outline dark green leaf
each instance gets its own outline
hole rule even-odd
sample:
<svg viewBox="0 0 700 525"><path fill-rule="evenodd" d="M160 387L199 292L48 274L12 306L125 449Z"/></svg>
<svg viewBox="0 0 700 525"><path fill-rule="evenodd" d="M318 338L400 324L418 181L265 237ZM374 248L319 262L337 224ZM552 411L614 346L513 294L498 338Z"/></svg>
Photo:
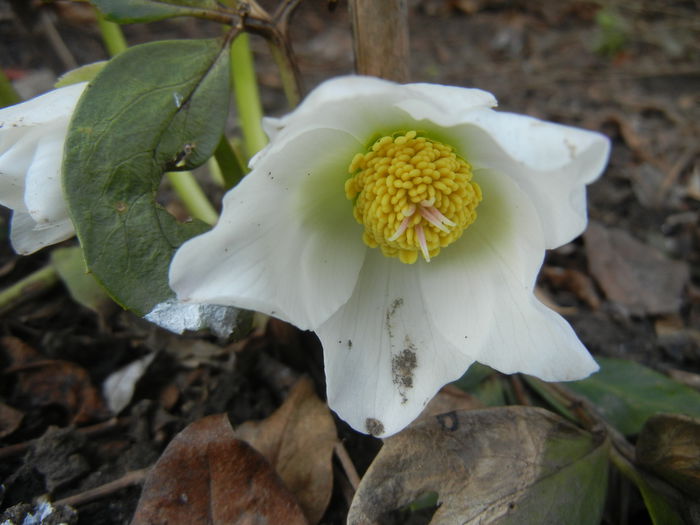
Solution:
<svg viewBox="0 0 700 525"><path fill-rule="evenodd" d="M468 369L463 376L454 382L454 385L465 391L470 392L474 389L488 377L495 373L493 369L487 366L477 362L474 362Z"/></svg>
<svg viewBox="0 0 700 525"><path fill-rule="evenodd" d="M90 270L119 304L140 314L148 313L155 305L173 297L167 279L169 263L176 248L188 238L205 230L207 226L196 221L182 225L154 201L162 172L176 168L190 169L206 161L216 147L223 131L227 114L229 95L228 49L220 39L207 40L167 41L136 46L112 59L85 92L76 109L66 143L63 169L64 183L69 209Z"/></svg>
<svg viewBox="0 0 700 525"><path fill-rule="evenodd" d="M684 520L676 509L683 497L679 494L673 494L674 490L653 477L639 470L628 460L613 448L610 453L614 464L622 473L636 485L639 490L653 524L658 525L684 525Z"/></svg>
<svg viewBox="0 0 700 525"><path fill-rule="evenodd" d="M219 4L214 0L90 0L110 21L122 23L146 22L181 16L195 16L205 9L217 9Z"/></svg>
<svg viewBox="0 0 700 525"><path fill-rule="evenodd" d="M571 390L590 399L599 409L602 415L624 434L633 435L638 433L647 419L655 414L663 412L673 412L700 417L700 393L661 374L634 362L625 360L608 358L597 358L601 368L599 372L584 380L565 384Z"/></svg>

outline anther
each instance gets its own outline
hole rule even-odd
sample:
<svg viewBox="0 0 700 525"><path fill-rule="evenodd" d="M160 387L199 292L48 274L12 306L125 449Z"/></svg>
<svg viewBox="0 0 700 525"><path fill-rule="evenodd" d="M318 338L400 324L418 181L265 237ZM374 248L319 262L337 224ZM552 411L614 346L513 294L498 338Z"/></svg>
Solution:
<svg viewBox="0 0 700 525"><path fill-rule="evenodd" d="M354 156L349 167L351 177L345 184L346 197L354 201L354 215L357 221L364 226L363 240L370 248L379 247L385 256L396 257L403 263L413 264L421 253L427 263L443 249L459 238L463 232L476 218L476 208L482 197L480 188L472 179L471 167L450 146L418 135L415 130L385 136L376 141L367 151ZM386 236L398 222L397 226L390 238Z"/></svg>

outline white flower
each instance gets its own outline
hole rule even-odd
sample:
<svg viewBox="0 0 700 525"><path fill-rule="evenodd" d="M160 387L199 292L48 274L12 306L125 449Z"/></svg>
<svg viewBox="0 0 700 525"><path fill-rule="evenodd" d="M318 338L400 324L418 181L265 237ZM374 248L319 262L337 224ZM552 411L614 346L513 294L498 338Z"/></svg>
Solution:
<svg viewBox="0 0 700 525"><path fill-rule="evenodd" d="M13 209L11 232L11 241L16 253L30 254L44 247L69 238L75 234L62 192L60 176L64 142L72 113L87 83L79 83L52 91L23 103L0 110L0 204Z"/></svg>
<svg viewBox="0 0 700 525"><path fill-rule="evenodd" d="M599 176L607 161L609 141L599 134L489 109L497 104L492 95L479 90L424 84L399 85L367 77L346 77L329 81L313 91L299 108L284 118L265 121L272 142L251 161L253 171L225 197L221 219L213 230L187 242L177 252L170 269L171 285L181 300L229 305L257 310L316 332L323 343L329 406L357 430L384 437L396 432L413 420L441 386L460 377L475 360L507 373L522 372L548 380L571 380L585 377L598 368L565 320L534 298L533 289L546 249L558 247L579 235L587 225L585 186Z"/></svg>

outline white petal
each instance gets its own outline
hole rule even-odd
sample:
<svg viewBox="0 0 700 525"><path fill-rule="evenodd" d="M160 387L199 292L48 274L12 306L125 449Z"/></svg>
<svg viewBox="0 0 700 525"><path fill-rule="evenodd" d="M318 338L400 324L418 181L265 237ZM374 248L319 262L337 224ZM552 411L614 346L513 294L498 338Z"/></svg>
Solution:
<svg viewBox="0 0 700 525"><path fill-rule="evenodd" d="M350 300L332 317L316 330L323 345L329 407L358 431L384 437L399 431L416 417L441 386L461 376L474 360L456 350L434 327L428 307L423 299L417 281L418 268L414 265L406 265L393 258L386 258L377 250L369 250L357 286Z"/></svg>
<svg viewBox="0 0 700 525"><path fill-rule="evenodd" d="M414 119L418 121L426 120L443 127L450 127L462 123L467 112L477 109L496 107L497 103L496 99L491 93L478 89L420 83L406 85L402 88L415 96L398 101L395 105L404 110Z"/></svg>
<svg viewBox="0 0 700 525"><path fill-rule="evenodd" d="M70 118L79 99L88 83L84 82L51 91L22 103L4 108L0 112L0 152L3 148L5 136L12 135L21 128L30 127L41 125L60 119Z"/></svg>
<svg viewBox="0 0 700 525"><path fill-rule="evenodd" d="M28 255L37 251L42 248L62 241L72 237L75 233L73 225L69 218L67 219L39 227L32 217L26 212L15 210L12 215L10 239L15 252L22 255Z"/></svg>
<svg viewBox="0 0 700 525"><path fill-rule="evenodd" d="M278 119L264 119L265 130L269 135L271 142L282 132L289 128L293 131L310 126L325 126L333 128L339 127L352 133L362 142L366 140L364 136L368 130L376 130L381 128L381 114L397 96L398 85L378 78L362 76L343 76L326 81L313 90L294 111Z"/></svg>
<svg viewBox="0 0 700 525"><path fill-rule="evenodd" d="M61 166L63 154L63 146L67 130L67 122L66 125L58 125L48 126L44 133L37 139L35 153L26 175L24 200L28 211L39 225L47 225L53 222L64 221L69 217L61 185Z"/></svg>
<svg viewBox="0 0 700 525"><path fill-rule="evenodd" d="M596 370L597 366L565 320L539 303L533 294L534 283L544 256L544 237L537 212L527 195L513 180L497 172L478 171L474 177L483 189L484 199L477 209L478 217L458 241L447 247L429 264L420 263L420 284L435 325L452 344L475 360L507 373L522 372L548 380L566 380L582 378Z"/></svg>
<svg viewBox="0 0 700 525"><path fill-rule="evenodd" d="M545 236L547 248L555 248L571 240L583 232L587 223L585 192L585 186L600 176L607 162L609 151L609 140L601 134L567 126L546 122L525 116L488 110L478 110L466 114L463 120L468 123L455 128L455 134L461 142L453 145L476 168L488 168L506 174L515 179L533 201L540 216Z"/></svg>
<svg viewBox="0 0 700 525"><path fill-rule="evenodd" d="M427 127L434 129L443 126L451 126L463 121L462 114L477 108L492 107L496 102L494 96L482 90L425 84L413 84L401 85L372 77L356 76L346 76L330 80L317 87L293 113L278 119L265 119L264 126L272 141L279 144L300 131L317 126L344 130L353 135L361 143L366 145L369 140L379 138L379 134L390 134L396 131ZM270 153L275 152L275 144L271 144Z"/></svg>
<svg viewBox="0 0 700 525"><path fill-rule="evenodd" d="M40 129L36 128L27 133L27 140L20 141L15 143L9 147L0 154L0 204L10 208L24 210L25 206L24 202L25 180L26 173L30 166L33 159L36 141L40 135Z"/></svg>
<svg viewBox="0 0 700 525"><path fill-rule="evenodd" d="M288 142L278 155L262 157L254 170L235 188L226 195L221 219L212 231L188 241L177 252L170 269L171 286L182 300L235 306L257 310L292 322L302 328L315 328L337 310L351 295L367 249L361 239L361 228L352 217L352 204L344 195L347 167L360 146L351 136L336 130L316 129L300 135Z"/></svg>

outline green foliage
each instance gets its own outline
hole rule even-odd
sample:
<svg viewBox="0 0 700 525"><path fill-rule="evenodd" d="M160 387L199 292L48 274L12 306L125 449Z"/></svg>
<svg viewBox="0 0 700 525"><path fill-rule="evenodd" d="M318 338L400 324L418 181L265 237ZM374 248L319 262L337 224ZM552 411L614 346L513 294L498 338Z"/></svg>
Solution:
<svg viewBox="0 0 700 525"><path fill-rule="evenodd" d="M82 250L78 247L56 248L51 253L51 262L73 299L80 304L98 313L104 313L114 304L107 295L102 287L98 284L93 276L87 272L83 258Z"/></svg>
<svg viewBox="0 0 700 525"><path fill-rule="evenodd" d="M642 365L626 360L607 358L596 358L601 367L599 372L584 380L568 383L567 387L575 392L588 398L595 404L606 419L624 434L633 435L638 433L648 418L658 413L667 412L679 413L700 417L700 393Z"/></svg>
<svg viewBox="0 0 700 525"><path fill-rule="evenodd" d="M215 0L90 0L108 19L115 22L123 23L146 22L181 16L195 16L204 9L215 9L219 6Z"/></svg>
<svg viewBox="0 0 700 525"><path fill-rule="evenodd" d="M614 55L621 51L628 43L628 34L629 30L627 24L623 18L610 9L605 8L598 11L595 18L598 30L595 47L596 52L602 55Z"/></svg>
<svg viewBox="0 0 700 525"><path fill-rule="evenodd" d="M207 226L197 221L181 225L154 200L162 174L168 170L193 168L205 162L213 153L223 132L229 103L229 64L227 43L219 39L206 40L166 41L136 46L112 59L85 92L76 109L66 142L63 168L64 186L68 205L89 269L119 304L142 315L149 312L155 305L173 297L167 278L169 263L176 248L185 240L204 231Z"/></svg>
<svg viewBox="0 0 700 525"><path fill-rule="evenodd" d="M108 61L100 61L82 66L67 72L59 77L55 85L56 88L64 87L78 83L93 80L97 75L106 65Z"/></svg>
<svg viewBox="0 0 700 525"><path fill-rule="evenodd" d="M528 489L527 497L522 499L516 510L498 521L499 525L517 525L551 523L570 523L578 525L599 525L602 516L608 484L608 460L609 442L591 434L571 432L568 436L553 435L545 444L542 470L547 473Z"/></svg>

